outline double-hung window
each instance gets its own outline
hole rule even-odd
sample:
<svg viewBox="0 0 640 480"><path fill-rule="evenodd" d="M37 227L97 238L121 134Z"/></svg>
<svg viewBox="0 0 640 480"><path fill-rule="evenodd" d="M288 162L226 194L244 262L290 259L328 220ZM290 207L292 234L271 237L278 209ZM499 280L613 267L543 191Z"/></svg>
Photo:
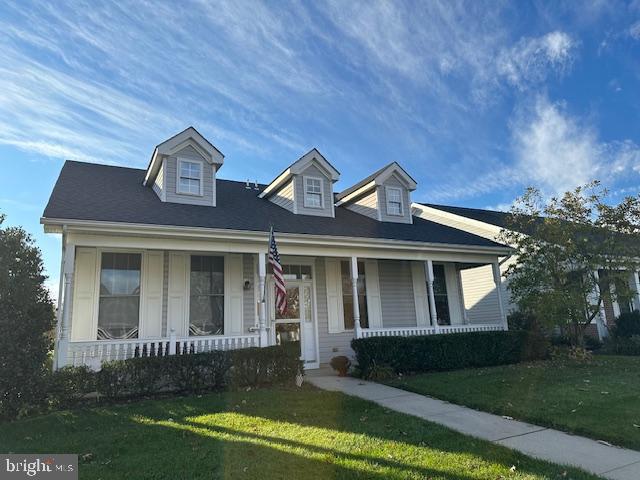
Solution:
<svg viewBox="0 0 640 480"><path fill-rule="evenodd" d="M433 264L434 281L433 285L435 305L437 313L438 323L440 325L451 325L449 306L448 303L448 297L444 265L438 264Z"/></svg>
<svg viewBox="0 0 640 480"><path fill-rule="evenodd" d="M189 335L222 335L224 331L224 257L219 256L191 255L190 282L189 325Z"/></svg>
<svg viewBox="0 0 640 480"><path fill-rule="evenodd" d="M191 161L182 159L178 159L178 193L182 194L197 195L202 195L202 163L197 161Z"/></svg>
<svg viewBox="0 0 640 480"><path fill-rule="evenodd" d="M304 177L304 206L311 208L323 208L322 187L322 179L318 178L310 177Z"/></svg>
<svg viewBox="0 0 640 480"><path fill-rule="evenodd" d="M101 256L100 287L97 340L138 338L140 302L141 253L110 253L104 252Z"/></svg>
<svg viewBox="0 0 640 480"><path fill-rule="evenodd" d="M402 189L395 187L386 187L387 207L387 213L390 215L403 215Z"/></svg>
<svg viewBox="0 0 640 480"><path fill-rule="evenodd" d="M344 326L345 330L350 330L354 329L354 302L350 268L350 261L341 261L342 294L344 313ZM366 294L365 270L363 262L358 262L357 297L357 301L359 306L360 318L360 324L362 328L368 328L368 316Z"/></svg>

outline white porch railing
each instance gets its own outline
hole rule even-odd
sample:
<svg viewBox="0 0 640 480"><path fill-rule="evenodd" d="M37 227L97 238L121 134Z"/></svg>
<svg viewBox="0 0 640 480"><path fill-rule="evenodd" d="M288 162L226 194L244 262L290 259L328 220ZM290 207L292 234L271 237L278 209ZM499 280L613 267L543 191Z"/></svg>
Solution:
<svg viewBox="0 0 640 480"><path fill-rule="evenodd" d="M503 324L496 324L474 325L467 324L465 325L438 326L437 330L434 326L418 327L380 328L372 329L362 329L362 338L389 336L415 336L441 334L462 333L469 332L500 331L504 329Z"/></svg>
<svg viewBox="0 0 640 480"><path fill-rule="evenodd" d="M123 360L136 357L144 357L174 355L181 355L207 352L215 350L229 350L253 347L259 347L259 334L237 336L210 336L168 337L157 339L109 340L101 340L81 342L69 342L69 364L75 366L87 365L93 368L98 368L102 362L113 360Z"/></svg>

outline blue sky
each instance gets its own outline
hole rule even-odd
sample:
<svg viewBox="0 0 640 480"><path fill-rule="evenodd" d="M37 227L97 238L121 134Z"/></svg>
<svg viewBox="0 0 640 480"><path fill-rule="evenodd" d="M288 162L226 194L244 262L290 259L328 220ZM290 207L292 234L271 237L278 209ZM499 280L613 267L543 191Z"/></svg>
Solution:
<svg viewBox="0 0 640 480"><path fill-rule="evenodd" d="M343 189L389 161L398 160L420 184L413 200L478 207L505 208L530 184L550 195L597 177L612 189L614 199L640 190L640 1L510 2L354 2L180 2L180 6L159 2L33 2L4 0L0 6L0 210L8 215L7 224L21 224L38 239L54 292L58 277L60 238L44 234L38 221L65 158L145 168L154 145L192 124L226 155L221 178L268 180L312 147L317 147L343 173L337 189Z"/></svg>

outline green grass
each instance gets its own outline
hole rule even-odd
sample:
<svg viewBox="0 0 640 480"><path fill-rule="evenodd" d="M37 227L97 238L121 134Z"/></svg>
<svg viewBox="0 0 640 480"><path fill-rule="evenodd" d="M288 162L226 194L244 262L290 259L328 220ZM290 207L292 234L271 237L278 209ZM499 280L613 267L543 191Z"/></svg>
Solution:
<svg viewBox="0 0 640 480"><path fill-rule="evenodd" d="M123 405L62 412L0 425L0 452L77 453L81 455L80 479L172 479L176 478L301 479L343 479L362 478L385 479L596 479L585 473L535 460L502 447L461 435L439 426L388 410L371 403L338 393L321 391L305 385L302 389L268 389L139 402Z"/></svg>
<svg viewBox="0 0 640 480"><path fill-rule="evenodd" d="M390 385L475 408L590 437L599 440L605 440L618 445L640 450L640 357L597 356L587 361L557 360L487 368L435 373L410 376L388 382Z"/></svg>

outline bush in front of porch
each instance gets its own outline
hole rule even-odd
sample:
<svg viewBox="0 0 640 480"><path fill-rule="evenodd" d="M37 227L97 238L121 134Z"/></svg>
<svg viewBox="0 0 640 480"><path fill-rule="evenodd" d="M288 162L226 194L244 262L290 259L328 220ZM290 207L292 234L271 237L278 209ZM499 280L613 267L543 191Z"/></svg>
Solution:
<svg viewBox="0 0 640 480"><path fill-rule="evenodd" d="M376 375L378 370L391 371L398 374L462 369L472 367L482 367L517 363L523 361L546 358L548 354L548 340L540 335L523 331L498 331L494 332L479 332L405 337L395 336L354 339L351 344L356 356L359 371L363 377L368 378Z"/></svg>
<svg viewBox="0 0 640 480"><path fill-rule="evenodd" d="M32 412L72 407L87 402L87 396L98 393L92 400L92 404L128 399L177 393L186 393L279 385L292 385L296 377L304 369L297 350L288 346L273 346L262 348L252 348L192 354L149 357L141 357L104 363L100 371L95 372L86 367L66 367L49 374L46 404L27 405Z"/></svg>

